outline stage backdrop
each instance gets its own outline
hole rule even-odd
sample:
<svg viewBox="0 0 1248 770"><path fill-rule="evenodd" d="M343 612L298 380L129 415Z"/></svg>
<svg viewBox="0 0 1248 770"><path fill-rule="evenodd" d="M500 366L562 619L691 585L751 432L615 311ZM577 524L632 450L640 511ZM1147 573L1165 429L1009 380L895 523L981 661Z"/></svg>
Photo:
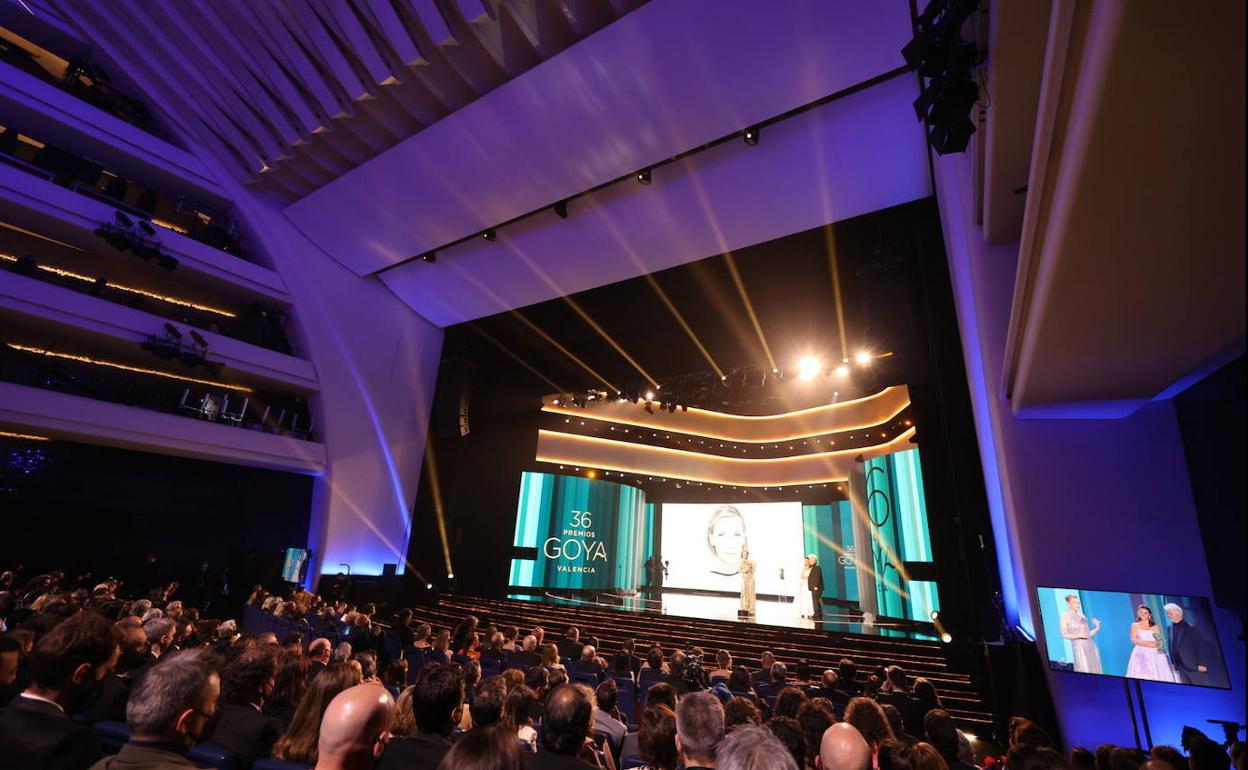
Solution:
<svg viewBox="0 0 1248 770"><path fill-rule="evenodd" d="M756 594L794 596L803 565L802 506L800 502L773 503L664 503L661 512L661 554L668 567L666 588L702 590L740 594L742 579L739 571L743 549L748 547L751 559L756 565Z"/></svg>
<svg viewBox="0 0 1248 770"><path fill-rule="evenodd" d="M642 565L649 556L649 544L653 542L653 506L646 505L644 491L631 486L583 477L531 472L523 472L521 481L510 575L510 586L519 588L594 589L638 588L642 582Z"/></svg>

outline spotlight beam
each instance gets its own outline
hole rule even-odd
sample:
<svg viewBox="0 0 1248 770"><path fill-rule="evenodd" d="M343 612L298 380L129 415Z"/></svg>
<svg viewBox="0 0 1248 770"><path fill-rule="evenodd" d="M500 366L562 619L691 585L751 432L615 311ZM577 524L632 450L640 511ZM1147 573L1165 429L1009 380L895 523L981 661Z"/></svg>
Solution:
<svg viewBox="0 0 1248 770"><path fill-rule="evenodd" d="M829 224L825 228L825 238L831 274L838 333L841 351L842 362L849 360L848 347L845 326L839 272L839 263L833 225Z"/></svg>
<svg viewBox="0 0 1248 770"><path fill-rule="evenodd" d="M607 387L610 392L619 392L619 388L612 384L596 371L517 310L509 310L509 314L517 318L529 328L562 353Z"/></svg>
<svg viewBox="0 0 1248 770"><path fill-rule="evenodd" d="M653 386L658 386L657 381L644 370L622 347L569 296L565 295L560 297L589 325L606 341L635 369ZM607 385L613 390L618 390L613 386Z"/></svg>
<svg viewBox="0 0 1248 770"><path fill-rule="evenodd" d="M497 348L537 377L552 387L554 392L563 393L567 391L552 380L544 375L528 362L504 345L474 322L469 322L469 327Z"/></svg>
<svg viewBox="0 0 1248 770"><path fill-rule="evenodd" d="M777 367L745 288L736 266L731 251L725 251L724 256L732 278L756 332L768 360L770 369L775 372Z"/></svg>
<svg viewBox="0 0 1248 770"><path fill-rule="evenodd" d="M643 276L659 297L716 373L721 380L726 376L713 359L707 349L699 339L654 277L649 273L644 273Z"/></svg>
<svg viewBox="0 0 1248 770"><path fill-rule="evenodd" d="M426 446L425 457L425 465L430 482L430 486L445 564L448 576L453 576L454 572L450 554L449 543L446 530L443 503L437 469L433 442L429 441Z"/></svg>

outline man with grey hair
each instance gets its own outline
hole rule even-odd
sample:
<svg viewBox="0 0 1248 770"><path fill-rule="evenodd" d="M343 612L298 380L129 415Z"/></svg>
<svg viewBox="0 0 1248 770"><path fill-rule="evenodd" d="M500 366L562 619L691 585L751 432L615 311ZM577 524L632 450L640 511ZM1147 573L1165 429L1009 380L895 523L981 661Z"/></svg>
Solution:
<svg viewBox="0 0 1248 770"><path fill-rule="evenodd" d="M776 662L774 654L770 651L764 651L759 657L760 666L759 670L751 674L751 682L755 687L764 686L770 683L771 679L770 674L772 665Z"/></svg>
<svg viewBox="0 0 1248 770"><path fill-rule="evenodd" d="M676 712L676 745L681 764L687 770L698 768L716 768L716 752L724 738L725 718L723 707L716 696L706 691L688 693L678 702Z"/></svg>
<svg viewBox="0 0 1248 770"><path fill-rule="evenodd" d="M538 643L538 639L535 635L531 634L524 637L522 645L522 650L508 655L509 662L530 668L541 663L541 659L536 651Z"/></svg>
<svg viewBox="0 0 1248 770"><path fill-rule="evenodd" d="M1175 603L1167 603L1163 609L1170 623L1167 633L1167 648L1171 664L1180 682L1207 687L1210 683L1208 673L1211 656L1210 646L1206 641L1201 630L1185 619L1184 609Z"/></svg>
<svg viewBox="0 0 1248 770"><path fill-rule="evenodd" d="M750 725L736 727L720 745L716 753L716 770L799 770L790 752L771 731L763 727Z"/></svg>
<svg viewBox="0 0 1248 770"><path fill-rule="evenodd" d="M310 684L318 673L326 667L330 660L332 651L332 644L329 639L322 637L314 639L309 645L307 654L309 661L307 681Z"/></svg>
<svg viewBox="0 0 1248 770"><path fill-rule="evenodd" d="M147 650L138 663L131 668L131 676L134 681L138 681L158 662L160 658L173 650L174 639L176 632L176 625L174 621L163 617L148 619L142 625L142 629L147 641Z"/></svg>
<svg viewBox="0 0 1248 770"><path fill-rule="evenodd" d="M821 621L823 616L822 606L823 602L824 578L821 566L817 562L817 555L809 554L806 559L809 570L807 581L807 586L811 594L813 610L813 619L817 622Z"/></svg>
<svg viewBox="0 0 1248 770"><path fill-rule="evenodd" d="M187 756L188 749L205 738L215 711L220 691L220 680L215 668L215 655L205 650L190 650L172 654L159 666L153 668L134 688L126 708L126 719L130 732L130 738L117 755L101 760L91 769L196 767Z"/></svg>

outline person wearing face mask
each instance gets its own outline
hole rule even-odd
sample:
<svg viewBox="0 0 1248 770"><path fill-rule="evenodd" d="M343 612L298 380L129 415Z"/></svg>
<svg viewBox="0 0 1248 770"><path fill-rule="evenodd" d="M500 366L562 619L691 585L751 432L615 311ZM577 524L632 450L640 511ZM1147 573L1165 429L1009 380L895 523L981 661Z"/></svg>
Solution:
<svg viewBox="0 0 1248 770"><path fill-rule="evenodd" d="M121 633L121 652L116 666L101 682L101 695L83 715L85 721L92 725L105 721L125 721L127 700L134 685L141 677L142 667L148 655L148 641L142 625L132 618L124 618L115 625Z"/></svg>
<svg viewBox="0 0 1248 770"><path fill-rule="evenodd" d="M275 717L265 715L262 710L266 700L272 692L276 681L276 657L271 649L254 648L246 651L224 668L221 674L223 698L218 724L208 740L238 755L245 766L259 758L268 757L282 730L282 722Z"/></svg>
<svg viewBox="0 0 1248 770"><path fill-rule="evenodd" d="M215 656L207 650L190 650L172 654L135 685L126 709L126 720L131 736L116 755L101 760L92 766L92 770L162 770L166 768L196 767L187 755L188 749L212 731L220 689Z"/></svg>
<svg viewBox="0 0 1248 770"><path fill-rule="evenodd" d="M28 659L30 685L0 712L0 758L7 766L53 770L84 770L99 759L99 744L90 726L73 721L72 716L85 710L99 694L100 682L115 666L120 653L120 633L111 622L91 612L81 612L53 627L40 638Z"/></svg>

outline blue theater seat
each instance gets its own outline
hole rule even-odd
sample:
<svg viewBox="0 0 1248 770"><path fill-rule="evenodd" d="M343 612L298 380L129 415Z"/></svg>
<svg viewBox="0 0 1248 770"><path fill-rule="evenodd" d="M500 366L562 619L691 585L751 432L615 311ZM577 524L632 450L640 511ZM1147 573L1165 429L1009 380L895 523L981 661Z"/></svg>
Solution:
<svg viewBox="0 0 1248 770"><path fill-rule="evenodd" d="M258 760L251 765L251 770L311 770L312 766L301 763L289 762L272 758L268 758Z"/></svg>
<svg viewBox="0 0 1248 770"><path fill-rule="evenodd" d="M103 753L109 755L117 753L124 744L128 741L130 732L126 722L104 721L95 724L93 729L96 733Z"/></svg>
<svg viewBox="0 0 1248 770"><path fill-rule="evenodd" d="M629 729L636 729L638 707L637 700L638 688L630 676L613 676L617 686L618 696L617 704L625 716Z"/></svg>
<svg viewBox="0 0 1248 770"><path fill-rule="evenodd" d="M215 744L209 743L200 743L191 748L188 754L189 758L200 768L214 768L218 770L245 770L244 764L239 756Z"/></svg>

